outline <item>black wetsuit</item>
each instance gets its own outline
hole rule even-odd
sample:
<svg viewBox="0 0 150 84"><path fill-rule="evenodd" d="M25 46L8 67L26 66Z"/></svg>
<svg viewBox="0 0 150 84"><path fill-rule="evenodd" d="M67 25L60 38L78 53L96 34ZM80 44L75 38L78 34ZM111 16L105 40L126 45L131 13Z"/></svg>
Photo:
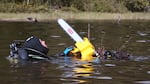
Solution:
<svg viewBox="0 0 150 84"><path fill-rule="evenodd" d="M15 41L11 44L10 45L10 54L7 58L13 59L24 60L28 61L29 60L44 60L42 59L48 60L51 58L49 57L45 54L37 50L30 48L28 48L24 47L24 41Z"/></svg>

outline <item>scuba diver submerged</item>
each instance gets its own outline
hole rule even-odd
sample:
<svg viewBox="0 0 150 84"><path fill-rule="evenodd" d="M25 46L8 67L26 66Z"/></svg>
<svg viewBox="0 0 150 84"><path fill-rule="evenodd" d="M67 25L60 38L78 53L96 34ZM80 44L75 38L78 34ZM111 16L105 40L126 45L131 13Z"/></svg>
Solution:
<svg viewBox="0 0 150 84"><path fill-rule="evenodd" d="M45 41L42 40L34 36L32 36L28 38L24 41L25 40L13 40L15 41L11 44L10 45L10 54L7 58L8 60L13 61L14 59L17 60L15 59L20 60L39 60L46 59L50 59L47 55L47 54L49 50L48 46L46 45Z"/></svg>
<svg viewBox="0 0 150 84"><path fill-rule="evenodd" d="M24 41L25 40L14 40L14 42L10 44L10 55L6 58L11 62L19 63L17 62L20 60L26 61L43 60L49 60L50 58L51 57L47 56L49 49L45 42L45 41L42 40L34 36L32 36L28 38ZM129 59L130 54L124 53L126 54L118 52L115 53L110 51L104 50L102 50L98 48L99 49L95 51L97 51L99 55L101 60L113 59L117 59L122 60L127 59L125 60ZM72 47L68 47L61 53L56 54L55 57L64 56L75 57L81 59L82 59L82 52L78 51L77 51L75 46L70 46ZM92 57L96 57L94 53L92 56ZM85 58L88 59L88 58L89 57Z"/></svg>

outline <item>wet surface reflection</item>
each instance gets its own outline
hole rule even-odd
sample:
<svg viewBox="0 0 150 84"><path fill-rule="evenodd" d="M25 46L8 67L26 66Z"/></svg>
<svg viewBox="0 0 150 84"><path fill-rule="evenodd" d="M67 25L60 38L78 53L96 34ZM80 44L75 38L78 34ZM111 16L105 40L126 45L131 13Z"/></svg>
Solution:
<svg viewBox="0 0 150 84"><path fill-rule="evenodd" d="M1 41L0 42L1 46L0 55L1 56L0 63L0 68L1 68L0 72L1 76L0 75L0 80L2 84L149 84L150 82L150 52L149 54L150 48L149 40L150 34L150 26L149 21L142 20L134 21L128 21L122 21L119 25L113 21L75 21L69 22L78 33L83 37L87 36L88 32L87 27L89 23L91 27L90 39L96 48L100 47L104 47L108 50L115 50L120 49L125 52L127 52L131 54L130 60L103 60L99 63L84 62L80 60L69 57L54 57L52 60L48 61L21 62L16 64L17 63L11 63L5 59L9 54L9 44L14 40L22 40L31 35L34 35L46 40L49 48L50 46L50 52L48 53L51 57L57 53L62 52L65 48L70 46L74 44L71 38L61 29L59 27L57 23L52 21L52 22L31 23L25 22L0 22L0 37Z"/></svg>
<svg viewBox="0 0 150 84"><path fill-rule="evenodd" d="M59 58L59 62L54 61L56 62L55 63L59 65L57 68L58 69L63 70L63 74L62 72L60 80L64 82L65 83L69 82L70 84L74 83L72 84L85 83L89 83L93 81L90 81L94 79L99 80L111 80L112 78L112 77L100 75L102 74L99 70L99 68L102 66L98 64L96 65L92 63L86 62L84 62L80 60L75 60L69 57L65 57L60 59ZM60 63L60 61L61 59L65 59L65 61L61 60L64 61Z"/></svg>

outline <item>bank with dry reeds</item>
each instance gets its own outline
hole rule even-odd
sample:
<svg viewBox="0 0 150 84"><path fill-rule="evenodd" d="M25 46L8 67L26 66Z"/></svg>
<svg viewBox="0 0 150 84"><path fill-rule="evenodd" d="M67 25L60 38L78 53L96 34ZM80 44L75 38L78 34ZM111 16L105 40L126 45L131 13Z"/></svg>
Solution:
<svg viewBox="0 0 150 84"><path fill-rule="evenodd" d="M79 13L71 12L67 12L57 11L53 11L55 12L47 13L0 13L0 20L3 21L28 21L27 18L35 18L39 21L46 21L55 20L59 18L67 19L80 20L140 20L138 19L150 20L150 13L121 13L123 14L119 13L108 13L92 12L77 12Z"/></svg>

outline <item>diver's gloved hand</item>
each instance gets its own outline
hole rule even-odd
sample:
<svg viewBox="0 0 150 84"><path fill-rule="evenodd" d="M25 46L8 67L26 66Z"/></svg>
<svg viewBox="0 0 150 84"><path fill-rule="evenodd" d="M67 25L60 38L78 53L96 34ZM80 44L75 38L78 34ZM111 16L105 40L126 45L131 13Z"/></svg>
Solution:
<svg viewBox="0 0 150 84"><path fill-rule="evenodd" d="M62 52L66 55L68 55L69 52L75 48L72 46L69 47L68 47Z"/></svg>

